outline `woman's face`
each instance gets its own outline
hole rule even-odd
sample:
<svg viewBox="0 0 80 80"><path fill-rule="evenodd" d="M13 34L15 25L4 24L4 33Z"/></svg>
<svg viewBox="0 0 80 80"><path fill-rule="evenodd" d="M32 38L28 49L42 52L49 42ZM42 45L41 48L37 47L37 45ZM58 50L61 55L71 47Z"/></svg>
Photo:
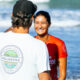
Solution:
<svg viewBox="0 0 80 80"><path fill-rule="evenodd" d="M38 35L44 35L48 33L48 30L49 24L46 18L47 17L45 17L41 15L40 15L36 17L34 23L35 30Z"/></svg>

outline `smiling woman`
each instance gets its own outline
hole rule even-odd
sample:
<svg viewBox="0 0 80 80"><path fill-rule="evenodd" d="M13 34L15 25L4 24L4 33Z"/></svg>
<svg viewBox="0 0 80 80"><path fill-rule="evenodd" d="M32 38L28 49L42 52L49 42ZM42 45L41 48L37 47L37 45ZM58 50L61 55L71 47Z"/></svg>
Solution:
<svg viewBox="0 0 80 80"><path fill-rule="evenodd" d="M44 16L41 15L35 18L35 26L34 24L36 32L40 35L44 35L48 33L47 30L49 26L49 25Z"/></svg>
<svg viewBox="0 0 80 80"><path fill-rule="evenodd" d="M39 13L36 14L36 16L34 17L34 21L35 23L34 23L35 30L37 34L39 35L39 36L37 36L40 40L44 40L44 42L49 38L49 35L48 35L48 29L51 23L50 16L48 14L43 11L40 11ZM40 36L42 36L40 37ZM47 17L47 18L46 17ZM43 38L44 37L44 38Z"/></svg>

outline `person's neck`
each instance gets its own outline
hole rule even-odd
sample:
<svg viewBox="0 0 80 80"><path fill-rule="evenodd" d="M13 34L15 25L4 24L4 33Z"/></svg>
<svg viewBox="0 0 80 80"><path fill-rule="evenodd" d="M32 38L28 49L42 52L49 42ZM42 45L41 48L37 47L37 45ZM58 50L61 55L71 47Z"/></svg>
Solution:
<svg viewBox="0 0 80 80"><path fill-rule="evenodd" d="M29 28L25 28L25 29L22 27L16 27L14 28L13 28L12 32L17 33L29 33Z"/></svg>
<svg viewBox="0 0 80 80"><path fill-rule="evenodd" d="M46 42L49 38L49 34L48 34L41 36L42 35L37 35L37 39L42 40L40 41Z"/></svg>

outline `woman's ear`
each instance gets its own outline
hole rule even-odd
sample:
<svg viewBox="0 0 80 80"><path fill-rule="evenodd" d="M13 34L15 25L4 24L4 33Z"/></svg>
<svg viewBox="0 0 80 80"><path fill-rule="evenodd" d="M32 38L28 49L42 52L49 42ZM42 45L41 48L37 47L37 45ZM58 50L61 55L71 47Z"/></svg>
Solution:
<svg viewBox="0 0 80 80"><path fill-rule="evenodd" d="M49 28L51 24L52 23L48 24L48 28Z"/></svg>

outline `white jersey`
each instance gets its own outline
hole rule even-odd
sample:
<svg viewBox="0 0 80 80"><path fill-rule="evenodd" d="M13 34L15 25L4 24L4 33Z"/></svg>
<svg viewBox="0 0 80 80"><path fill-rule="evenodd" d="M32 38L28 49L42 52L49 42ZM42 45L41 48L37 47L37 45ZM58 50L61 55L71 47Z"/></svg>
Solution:
<svg viewBox="0 0 80 80"><path fill-rule="evenodd" d="M49 60L48 53L46 46L43 42L34 38L28 34L15 33L11 32L6 32L8 33L0 33L0 80L39 80L38 75L40 73L45 71L50 70L49 64Z"/></svg>

